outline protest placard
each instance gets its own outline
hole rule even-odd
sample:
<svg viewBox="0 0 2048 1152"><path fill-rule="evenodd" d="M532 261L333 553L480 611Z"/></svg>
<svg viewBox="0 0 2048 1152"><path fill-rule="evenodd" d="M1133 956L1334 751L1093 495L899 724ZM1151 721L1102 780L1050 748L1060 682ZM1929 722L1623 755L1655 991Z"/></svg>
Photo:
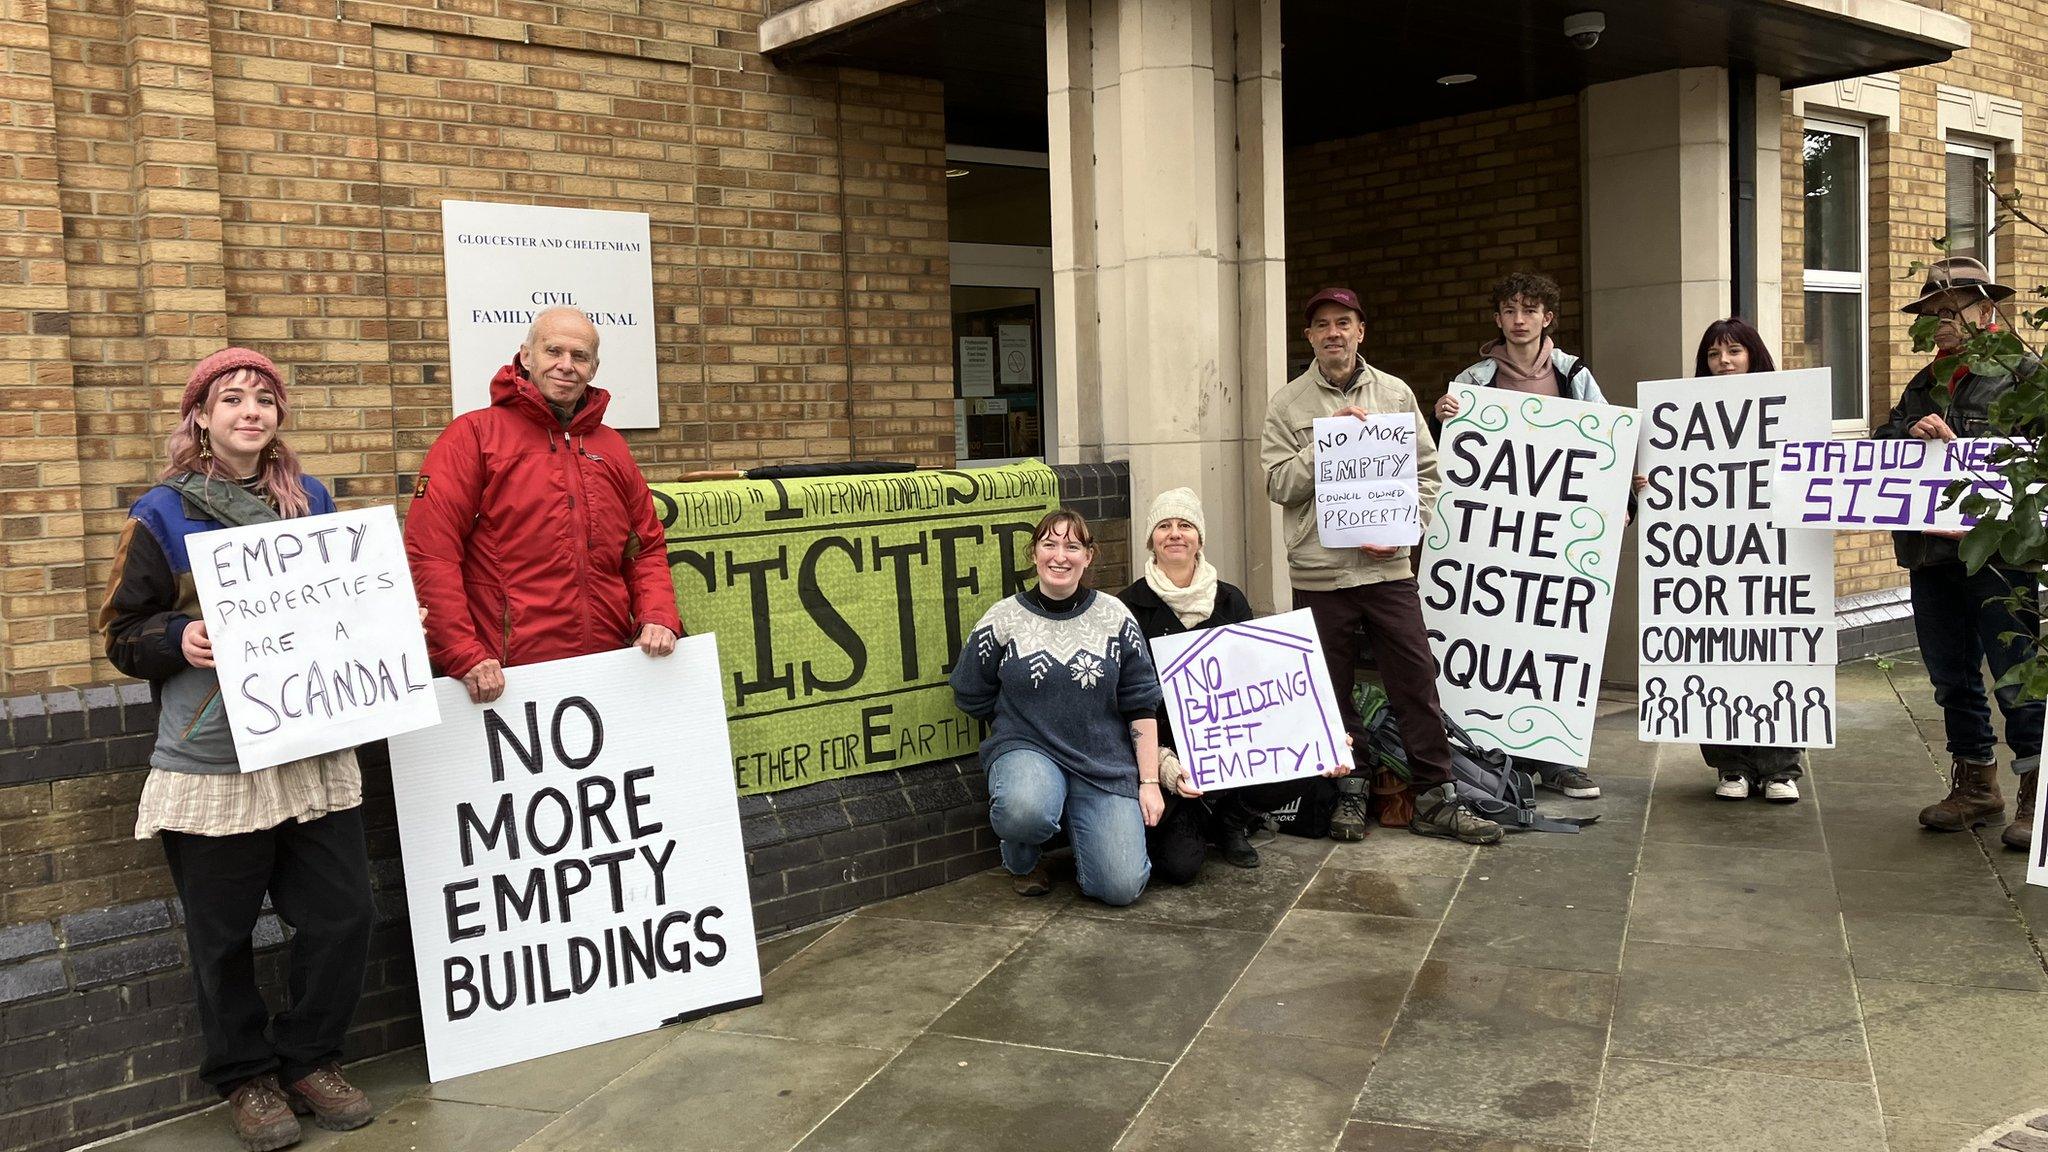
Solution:
<svg viewBox="0 0 2048 1152"><path fill-rule="evenodd" d="M2033 885L2048 887L2048 839L2043 839L2043 819L2048 817L2048 807L2043 807L2039 802L2039 794L2043 780L2048 778L2037 773L2035 784L2036 800L2032 822L2032 834L2029 863L2026 875L2026 883Z"/></svg>
<svg viewBox="0 0 2048 1152"><path fill-rule="evenodd" d="M1639 500L1639 736L1640 740L1788 747L1829 747L1834 743L1834 670L1837 660L1833 537L1830 532L1772 526L1773 476L1784 443L1828 436L1831 418L1828 369L1804 370L1642 383L1637 394L1646 423L1640 467L1649 481Z"/></svg>
<svg viewBox="0 0 2048 1152"><path fill-rule="evenodd" d="M429 1073L437 1081L607 1040L761 999L761 987L746 869L729 760L715 637L691 634L660 660L632 648L505 670L506 692L490 705L473 705L459 680L434 681L444 718L438 726L392 739L390 755Z"/></svg>
<svg viewBox="0 0 2048 1152"><path fill-rule="evenodd" d="M1638 414L1632 409L1455 385L1460 411L1443 426L1440 488L1419 569L1421 592L1445 712L1485 747L1574 766L1587 764L1635 449Z"/></svg>
<svg viewBox="0 0 2048 1152"><path fill-rule="evenodd" d="M1305 609L1252 621L1157 637L1150 642L1182 763L1196 788L1206 792L1314 775L1329 767L1353 765L1312 613Z"/></svg>
<svg viewBox="0 0 2048 1152"><path fill-rule="evenodd" d="M1967 490L2003 504L2010 487L1999 473L2001 449L2023 454L2030 450L2028 441L1991 437L1945 441L1909 439L1801 440L1781 444L1773 484L1772 524L1781 527L1856 529L1967 531L1978 519L1963 512L1960 498L1952 501L1945 495L1951 483L1964 482Z"/></svg>
<svg viewBox="0 0 2048 1152"><path fill-rule="evenodd" d="M389 505L195 533L187 542L193 579L213 648L221 694L242 771L254 771L434 724L438 719L416 597L395 513Z"/></svg>
<svg viewBox="0 0 2048 1152"><path fill-rule="evenodd" d="M1355 548L1361 545L1410 546L1419 541L1421 529L1416 470L1416 425L1414 413L1374 414L1362 420L1348 416L1315 419L1312 431L1315 443L1315 507L1320 544L1329 548Z"/></svg>
<svg viewBox="0 0 2048 1152"><path fill-rule="evenodd" d="M689 633L715 632L724 639L721 652L735 776L742 794L770 792L857 773L898 769L975 752L981 726L956 709L947 676L965 638L989 606L1035 580L1029 537L1038 521L1059 504L1059 478L1041 463L982 469L652 485L655 506L664 528L683 623Z"/></svg>

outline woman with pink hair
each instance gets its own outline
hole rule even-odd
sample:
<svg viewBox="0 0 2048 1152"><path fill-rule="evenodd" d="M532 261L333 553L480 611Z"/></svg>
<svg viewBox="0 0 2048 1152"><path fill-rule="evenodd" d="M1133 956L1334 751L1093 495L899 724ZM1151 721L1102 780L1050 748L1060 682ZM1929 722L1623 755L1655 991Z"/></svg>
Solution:
<svg viewBox="0 0 2048 1152"><path fill-rule="evenodd" d="M297 457L278 435L288 413L285 385L275 364L257 352L230 347L203 360L188 378L160 482L138 499L121 534L99 623L111 662L126 674L149 681L159 709L159 727L139 805L135 837L159 837L180 899L205 1046L200 1076L227 1098L234 1135L252 1152L282 1148L300 1139L299 1112L334 1130L360 1127L372 1118L371 1102L338 1071L342 1042L361 992L373 912L357 764L353 749L244 773L224 714L212 645L191 574L188 538L199 532L335 511L334 501L322 483L302 473ZM280 918L294 929L287 1005L273 1017L258 990L251 937L267 897Z"/></svg>

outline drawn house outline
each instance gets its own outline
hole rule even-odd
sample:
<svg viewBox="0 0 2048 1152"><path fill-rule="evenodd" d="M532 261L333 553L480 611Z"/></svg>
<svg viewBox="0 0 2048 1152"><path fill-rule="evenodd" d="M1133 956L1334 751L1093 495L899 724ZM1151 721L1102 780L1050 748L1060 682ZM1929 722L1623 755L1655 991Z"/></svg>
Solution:
<svg viewBox="0 0 2048 1152"><path fill-rule="evenodd" d="M1313 704L1321 729L1318 737L1329 749L1332 756L1341 759L1343 752L1325 707L1316 676L1319 669L1327 673L1316 641L1276 629L1245 623L1234 623L1206 629L1202 637L1158 673L1162 683L1182 677L1194 681L1193 662L1207 649L1226 636L1235 636L1295 652L1310 686L1307 696Z"/></svg>

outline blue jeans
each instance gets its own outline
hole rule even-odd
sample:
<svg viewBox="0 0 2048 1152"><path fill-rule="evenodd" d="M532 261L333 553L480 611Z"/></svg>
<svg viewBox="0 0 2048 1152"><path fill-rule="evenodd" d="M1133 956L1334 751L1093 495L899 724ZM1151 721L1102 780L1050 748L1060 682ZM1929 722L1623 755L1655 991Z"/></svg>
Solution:
<svg viewBox="0 0 2048 1152"><path fill-rule="evenodd" d="M1949 754L1977 762L1992 760L1995 741L1981 667L1987 662L1994 679L2036 654L2039 623L2037 579L2033 574L1991 565L1970 576L1959 560L1914 569L1911 573L1911 598L1916 632L1938 707L1942 707ZM2039 700L2021 703L2017 687L1997 688L1996 698L2005 719L2006 740L2015 758L2014 771L2025 774L2039 766L2045 705ZM2016 615L2001 600L2013 591L2024 592L2030 609ZM2010 641L1999 638L2007 631L2022 634Z"/></svg>
<svg viewBox="0 0 2048 1152"><path fill-rule="evenodd" d="M1066 772L1047 756L1032 749L1014 749L998 757L988 769L991 826L998 837L1004 866L1014 875L1025 875L1039 863L1042 845L1059 832L1064 818L1069 830L1081 891L1112 907L1131 904L1142 894L1150 875L1142 813L1137 799L1110 793L1082 777Z"/></svg>

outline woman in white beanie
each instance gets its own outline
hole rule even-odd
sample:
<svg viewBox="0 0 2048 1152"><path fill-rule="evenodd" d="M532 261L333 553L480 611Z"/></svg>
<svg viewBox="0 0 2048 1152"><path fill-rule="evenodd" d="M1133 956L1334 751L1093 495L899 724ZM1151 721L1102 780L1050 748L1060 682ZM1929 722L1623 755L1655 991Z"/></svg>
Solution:
<svg viewBox="0 0 2048 1152"><path fill-rule="evenodd" d="M1205 521L1198 495L1182 486L1157 495L1149 510L1148 556L1143 576L1120 594L1148 641L1160 636L1248 621L1254 616L1243 590L1219 579L1218 571L1201 555ZM1215 841L1227 862L1241 868L1258 868L1259 856L1249 839L1249 831L1266 813L1288 805L1307 791L1314 777L1231 789L1208 799L1192 786L1177 756L1169 719L1163 703L1158 712L1161 787L1168 808L1156 826L1148 830L1147 845L1156 878L1183 885L1197 876L1209 841Z"/></svg>

